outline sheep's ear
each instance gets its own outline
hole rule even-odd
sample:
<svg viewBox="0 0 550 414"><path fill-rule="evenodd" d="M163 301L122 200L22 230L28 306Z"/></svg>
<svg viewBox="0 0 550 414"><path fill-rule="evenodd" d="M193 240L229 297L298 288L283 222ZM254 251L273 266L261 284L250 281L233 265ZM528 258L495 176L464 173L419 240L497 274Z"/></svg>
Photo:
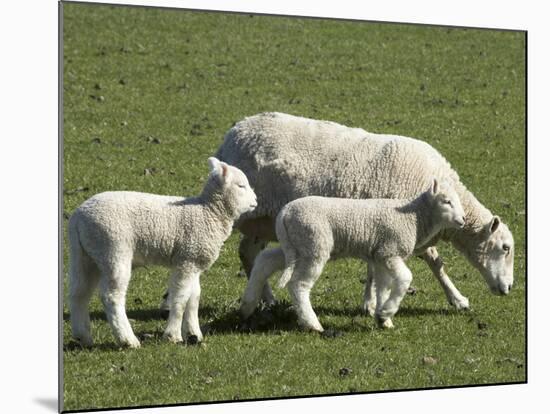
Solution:
<svg viewBox="0 0 550 414"><path fill-rule="evenodd" d="M432 194L436 195L439 191L439 184L437 179L435 178L434 178L432 183L431 190Z"/></svg>
<svg viewBox="0 0 550 414"><path fill-rule="evenodd" d="M494 216L491 221L489 225L489 230L491 234L495 232L498 228L501 222L499 216Z"/></svg>
<svg viewBox="0 0 550 414"><path fill-rule="evenodd" d="M220 162L221 170L221 175L224 179L228 179L227 178L229 174L229 171L228 164L227 164L224 162Z"/></svg>

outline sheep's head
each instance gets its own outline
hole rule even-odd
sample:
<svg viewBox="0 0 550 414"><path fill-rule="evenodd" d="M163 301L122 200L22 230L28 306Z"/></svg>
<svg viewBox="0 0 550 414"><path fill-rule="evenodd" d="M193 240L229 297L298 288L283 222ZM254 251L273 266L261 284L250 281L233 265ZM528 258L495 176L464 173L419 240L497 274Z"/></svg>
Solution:
<svg viewBox="0 0 550 414"><path fill-rule="evenodd" d="M514 247L514 240L511 232L498 216L493 216L489 223L485 224L468 243L464 245L466 256L469 260L483 275L492 293L499 295L507 295L512 287L513 283Z"/></svg>
<svg viewBox="0 0 550 414"><path fill-rule="evenodd" d="M427 192L429 198L433 209L434 218L440 222L442 228L462 228L465 223L465 213L459 198L454 189L443 182L441 185L435 177L430 188Z"/></svg>
<svg viewBox="0 0 550 414"><path fill-rule="evenodd" d="M211 156L207 161L211 171L209 181L214 181L216 188L216 192L217 197L229 211L233 213L236 218L245 213L253 210L257 205L256 195L250 186L246 175L239 169L217 159Z"/></svg>

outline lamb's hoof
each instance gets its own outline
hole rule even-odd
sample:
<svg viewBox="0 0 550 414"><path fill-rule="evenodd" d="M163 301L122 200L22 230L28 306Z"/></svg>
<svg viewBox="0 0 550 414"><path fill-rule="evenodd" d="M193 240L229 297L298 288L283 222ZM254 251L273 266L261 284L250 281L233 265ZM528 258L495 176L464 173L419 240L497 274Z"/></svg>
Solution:
<svg viewBox="0 0 550 414"><path fill-rule="evenodd" d="M372 317L374 317L375 314L376 304L375 302L368 302L363 305L363 311L368 315Z"/></svg>
<svg viewBox="0 0 550 414"><path fill-rule="evenodd" d="M202 342L202 338L196 335L190 335L187 337L186 344L191 346L198 345Z"/></svg>
<svg viewBox="0 0 550 414"><path fill-rule="evenodd" d="M134 349L140 348L141 345L139 340L135 337L134 338L130 338L126 340L122 341L122 345L129 348Z"/></svg>
<svg viewBox="0 0 550 414"><path fill-rule="evenodd" d="M269 308L273 307L277 305L277 301L273 296L271 297L266 299L262 298L261 301L264 307Z"/></svg>
<svg viewBox="0 0 550 414"><path fill-rule="evenodd" d="M319 324L313 324L299 323L303 331L310 332L316 332L320 334L321 334L324 332L324 328Z"/></svg>
<svg viewBox="0 0 550 414"><path fill-rule="evenodd" d="M454 298L449 301L451 306L458 310L469 310L469 302L468 298L461 296L463 297L458 297Z"/></svg>
<svg viewBox="0 0 550 414"><path fill-rule="evenodd" d="M382 329L390 329L394 328L393 322L392 322L391 318L383 318L378 315L375 315L375 318L377 326Z"/></svg>
<svg viewBox="0 0 550 414"><path fill-rule="evenodd" d="M93 341L91 337L75 337L74 339L80 346L85 348L89 348L93 346Z"/></svg>
<svg viewBox="0 0 550 414"><path fill-rule="evenodd" d="M160 315L162 319L167 320L169 316L169 310L163 309L160 310Z"/></svg>
<svg viewBox="0 0 550 414"><path fill-rule="evenodd" d="M173 343L179 343L183 342L183 339L181 335L176 335L171 333L165 332L164 331L163 338L166 340Z"/></svg>

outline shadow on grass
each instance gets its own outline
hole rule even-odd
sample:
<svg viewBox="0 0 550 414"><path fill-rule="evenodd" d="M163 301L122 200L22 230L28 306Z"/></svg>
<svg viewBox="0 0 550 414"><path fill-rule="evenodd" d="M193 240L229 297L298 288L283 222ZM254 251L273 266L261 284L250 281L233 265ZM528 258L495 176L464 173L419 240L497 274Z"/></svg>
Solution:
<svg viewBox="0 0 550 414"><path fill-rule="evenodd" d="M205 335L249 334L268 333L278 335L283 331L294 332L301 331L295 314L289 302L281 301L269 307L260 305L249 319L243 320L238 310L234 305L218 307L204 306L200 308L201 319L210 321L201 327ZM373 319L359 307L342 307L318 306L314 308L318 316L331 316L349 318L348 323L340 324L336 330L330 326L325 326L326 332L321 336L326 337L337 337L343 333L355 332L366 329L371 330L376 328L358 324L357 318L366 322ZM413 317L451 315L465 312L447 308L435 309L431 308L403 307L398 312L397 317ZM144 321L158 320L163 321L167 319L167 315L157 308L132 310L126 312L129 319ZM136 335L144 344L162 341L162 332L144 332L136 331ZM108 351L122 349L117 343L113 342L94 344L93 349ZM71 341L64 346L64 351L87 350L75 341ZM95 311L91 313L91 320L107 320L103 311ZM64 313L64 321L69 319L68 313Z"/></svg>

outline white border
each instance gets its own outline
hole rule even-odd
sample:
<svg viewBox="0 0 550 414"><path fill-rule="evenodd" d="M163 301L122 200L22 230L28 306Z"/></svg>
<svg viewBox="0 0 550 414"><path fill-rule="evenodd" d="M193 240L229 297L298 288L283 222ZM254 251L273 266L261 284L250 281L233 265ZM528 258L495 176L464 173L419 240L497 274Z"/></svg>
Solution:
<svg viewBox="0 0 550 414"><path fill-rule="evenodd" d="M0 203L2 224L0 235L3 264L1 269L2 293L1 371L3 390L0 404L4 412L53 412L57 395L57 47L57 2L53 0L9 1L2 5L0 20L2 46L0 100L2 120L0 167L4 194ZM348 408L374 412L378 410L431 413L482 412L516 413L545 404L542 399L547 391L548 349L547 318L543 317L549 277L542 263L547 246L541 236L548 227L545 217L548 184L545 177L548 152L548 78L549 74L547 14L539 3L529 2L463 0L459 2L409 1L359 2L355 0L319 1L282 0L261 2L250 0L129 1L121 3L297 15L519 29L527 29L529 33L529 224L529 385L521 385L306 399L152 409L144 409L134 412L255 413L260 410L266 413L278 413L284 410L335 412Z"/></svg>

